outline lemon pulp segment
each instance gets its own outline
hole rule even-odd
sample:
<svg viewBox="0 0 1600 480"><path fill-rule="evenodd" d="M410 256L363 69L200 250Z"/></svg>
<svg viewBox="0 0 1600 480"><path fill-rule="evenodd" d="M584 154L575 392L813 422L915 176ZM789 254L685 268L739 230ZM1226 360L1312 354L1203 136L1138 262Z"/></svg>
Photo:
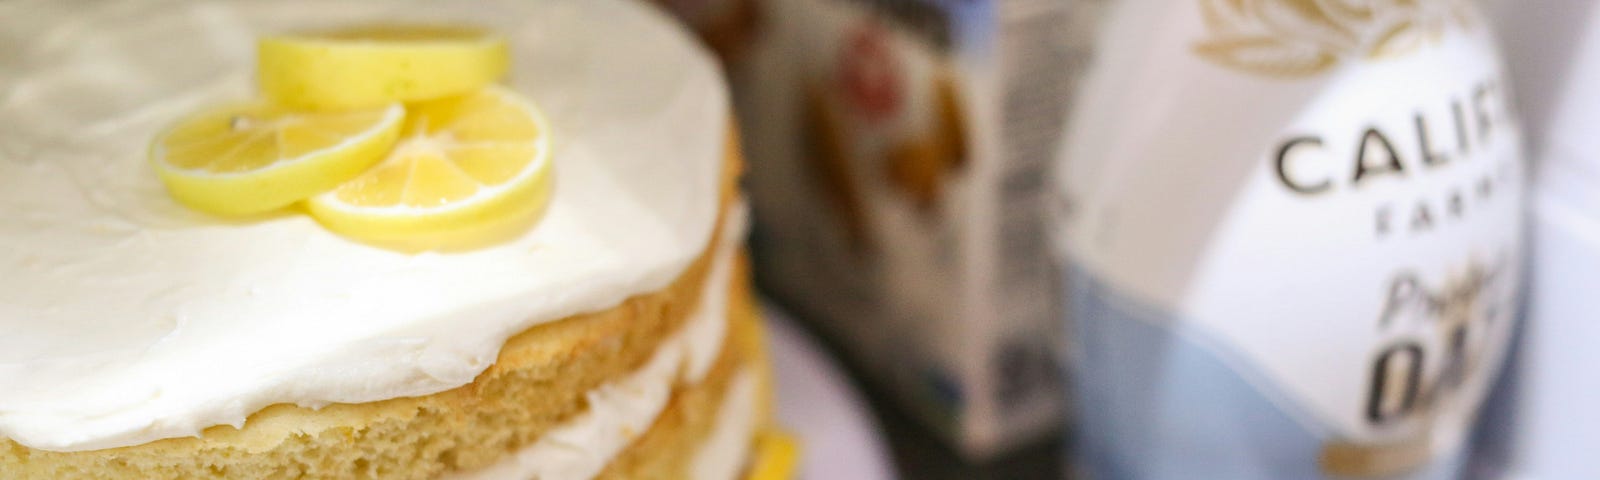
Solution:
<svg viewBox="0 0 1600 480"><path fill-rule="evenodd" d="M471 239L461 238L466 232L481 232L493 225L524 220L542 210L550 189L549 137L543 116L531 102L504 88L492 87L471 94L412 105L404 132L387 158L358 177L307 201L308 210L330 229L352 237L383 242L403 242L415 248L433 248Z"/></svg>

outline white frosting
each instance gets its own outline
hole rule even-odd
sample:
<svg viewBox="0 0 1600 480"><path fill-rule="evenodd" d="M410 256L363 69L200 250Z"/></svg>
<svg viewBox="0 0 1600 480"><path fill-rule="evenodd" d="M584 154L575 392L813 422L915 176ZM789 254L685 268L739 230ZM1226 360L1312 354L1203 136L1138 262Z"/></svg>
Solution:
<svg viewBox="0 0 1600 480"><path fill-rule="evenodd" d="M743 211L733 216L725 230L729 239L721 245L698 304L684 328L664 341L643 367L621 379L586 393L588 410L545 434L533 444L494 465L469 472L446 476L451 480L488 480L521 479L557 480L594 478L618 454L649 429L669 403L674 387L682 381L692 384L702 381L724 346L728 324L728 304L733 258L743 226Z"/></svg>
<svg viewBox="0 0 1600 480"><path fill-rule="evenodd" d="M195 434L212 425L241 424L248 415L274 402L316 406L334 402L355 403L434 393L468 383L495 359L506 338L539 323L614 306L630 296L666 287L704 249L715 226L728 101L714 61L658 11L615 0L487 1L469 7L435 2L329 2L298 0L239 2L107 2L88 9L56 2L24 2L4 6L0 39L27 32L24 51L0 55L0 168L0 403L0 435L34 448L65 451L107 448ZM403 254L362 245L332 234L297 212L236 222L207 216L174 204L146 164L146 146L163 125L200 105L252 95L254 39L262 33L375 21L459 21L492 28L509 36L514 63L508 85L538 101L552 122L556 190L544 219L524 236L499 246L462 253Z"/></svg>
<svg viewBox="0 0 1600 480"><path fill-rule="evenodd" d="M691 478L698 480L735 480L748 467L752 442L760 421L759 410L759 378L753 370L746 369L739 372L722 400L713 430L695 455L690 466Z"/></svg>

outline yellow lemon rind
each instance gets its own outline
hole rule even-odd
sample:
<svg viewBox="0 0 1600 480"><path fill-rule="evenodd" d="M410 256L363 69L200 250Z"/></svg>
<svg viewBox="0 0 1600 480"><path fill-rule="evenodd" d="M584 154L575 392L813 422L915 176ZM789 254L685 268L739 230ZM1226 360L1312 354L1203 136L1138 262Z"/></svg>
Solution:
<svg viewBox="0 0 1600 480"><path fill-rule="evenodd" d="M329 39L295 36L268 37L258 41L258 81L267 97L286 106L314 110L337 110L366 108L395 101L412 102L463 94L492 83L502 77L509 67L509 47L503 38L486 35L478 39L390 42Z"/></svg>
<svg viewBox="0 0 1600 480"><path fill-rule="evenodd" d="M166 163L162 141L166 133L158 136L151 146L149 155L155 171L172 197L187 206L208 213L227 216L251 215L275 210L331 189L359 175L382 159L399 137L404 118L404 107L397 103L388 106L378 128L347 139L340 143L256 170L246 172L218 173L185 169ZM248 104L240 103L216 108L188 117L169 128L169 132L193 120L239 108Z"/></svg>
<svg viewBox="0 0 1600 480"><path fill-rule="evenodd" d="M418 209L407 207L352 207L336 201L330 202L321 195L305 201L306 208L324 227L342 235L402 250L448 249L498 240L519 232L541 213L549 200L553 180L552 167L547 154L541 151L540 165L529 169L505 185L503 190L481 200L415 213Z"/></svg>
<svg viewBox="0 0 1600 480"><path fill-rule="evenodd" d="M777 428L770 428L757 435L755 452L745 480L788 480L793 478L799 462L801 448L800 443L794 434Z"/></svg>

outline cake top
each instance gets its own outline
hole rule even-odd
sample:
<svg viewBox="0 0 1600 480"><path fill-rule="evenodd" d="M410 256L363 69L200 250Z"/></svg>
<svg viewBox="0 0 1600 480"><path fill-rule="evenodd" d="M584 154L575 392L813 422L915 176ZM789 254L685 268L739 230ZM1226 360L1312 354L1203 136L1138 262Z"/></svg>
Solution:
<svg viewBox="0 0 1600 480"><path fill-rule="evenodd" d="M666 18L650 9L614 0L487 1L467 5L424 2L296 2L111 2L88 9L43 2L0 5L0 39L25 48L0 54L0 332L0 436L47 451L99 449L195 434L215 424L241 424L248 415L273 403L363 402L433 393L468 383L492 362L508 337L539 323L616 305L628 297L665 287L706 248L716 221L728 102L714 61ZM251 96L256 38L269 33L374 22L455 22L487 28L506 37L512 56L507 88L535 101L548 118L554 186L547 210L536 225L507 242L466 251L409 253L375 247L334 234L302 213L276 213L242 220L204 214L176 203L150 168L146 147L161 128L203 105Z"/></svg>

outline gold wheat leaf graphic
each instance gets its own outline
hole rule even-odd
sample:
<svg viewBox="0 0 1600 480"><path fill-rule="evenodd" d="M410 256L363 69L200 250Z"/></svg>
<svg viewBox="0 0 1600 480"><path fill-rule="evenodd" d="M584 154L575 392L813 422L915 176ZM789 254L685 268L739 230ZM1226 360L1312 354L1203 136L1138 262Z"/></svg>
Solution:
<svg viewBox="0 0 1600 480"><path fill-rule="evenodd" d="M1314 0L1254 0L1252 14L1276 36L1282 38L1297 38L1303 41L1311 41L1328 44L1340 50L1345 50L1354 45L1358 38L1351 26L1342 24L1340 19L1334 17Z"/></svg>
<svg viewBox="0 0 1600 480"><path fill-rule="evenodd" d="M1412 21L1403 21L1389 28L1379 36L1373 46L1367 52L1368 58L1376 59L1400 57L1421 47L1431 35L1427 35Z"/></svg>
<svg viewBox="0 0 1600 480"><path fill-rule="evenodd" d="M1197 54L1211 62L1237 69L1268 75L1281 76L1306 76L1322 72L1337 64L1337 56L1315 44L1295 44L1271 37L1246 37L1242 38L1213 40L1195 44L1194 49Z"/></svg>
<svg viewBox="0 0 1600 480"><path fill-rule="evenodd" d="M1308 76L1326 72L1347 59L1379 60L1404 56L1441 39L1447 26L1471 27L1474 10L1467 0L1197 0L1209 36L1193 44L1193 51L1204 60L1229 68L1267 76Z"/></svg>
<svg viewBox="0 0 1600 480"><path fill-rule="evenodd" d="M1473 9L1473 5L1465 1L1457 1L1451 6L1449 15L1456 23L1465 27L1473 27L1478 19L1475 15L1476 12Z"/></svg>
<svg viewBox="0 0 1600 480"><path fill-rule="evenodd" d="M1246 27L1250 18L1245 12L1245 0L1200 0L1203 20L1208 28L1215 31L1235 31Z"/></svg>
<svg viewBox="0 0 1600 480"><path fill-rule="evenodd" d="M1373 20L1376 13L1376 1L1372 0L1319 0L1318 5L1332 16L1339 19L1341 23L1357 24Z"/></svg>

